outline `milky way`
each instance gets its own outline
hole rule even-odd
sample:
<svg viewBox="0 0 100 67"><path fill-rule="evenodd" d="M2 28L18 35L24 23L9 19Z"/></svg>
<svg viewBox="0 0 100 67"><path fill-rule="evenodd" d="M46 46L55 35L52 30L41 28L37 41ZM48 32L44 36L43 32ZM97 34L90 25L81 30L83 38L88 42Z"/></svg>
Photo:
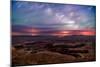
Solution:
<svg viewBox="0 0 100 67"><path fill-rule="evenodd" d="M96 15L96 10L95 12L96 7L94 6L80 5L68 4L64 4L48 3L35 2L31 2L25 1L27 2L21 1L13 1L12 4L12 19L11 17L12 23L12 31L13 35L65 35L63 36L70 35L95 35L95 29L96 17L95 19Z"/></svg>

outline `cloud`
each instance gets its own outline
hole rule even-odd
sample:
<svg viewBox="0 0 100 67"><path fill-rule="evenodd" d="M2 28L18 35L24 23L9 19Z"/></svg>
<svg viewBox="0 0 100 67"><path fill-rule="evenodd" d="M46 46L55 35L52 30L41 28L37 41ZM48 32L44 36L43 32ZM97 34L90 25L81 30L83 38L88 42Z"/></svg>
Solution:
<svg viewBox="0 0 100 67"><path fill-rule="evenodd" d="M48 9L45 9L44 13L45 11L45 14L49 15L53 15L53 12L51 8L46 8Z"/></svg>
<svg viewBox="0 0 100 67"><path fill-rule="evenodd" d="M12 14L13 12L12 21L13 26L12 28L12 32L22 33L37 34L53 34L58 31L59 35L61 34L68 35L73 33L60 33L64 31L65 31L69 32L66 30L83 30L87 29L90 30L94 29L95 31L95 7L93 6L84 6L68 4L64 5L66 4L59 4L61 5L57 4L58 5L54 4L45 3L29 2L21 2L17 1L19 2L13 2ZM81 33L81 34L85 34L83 33L85 32Z"/></svg>

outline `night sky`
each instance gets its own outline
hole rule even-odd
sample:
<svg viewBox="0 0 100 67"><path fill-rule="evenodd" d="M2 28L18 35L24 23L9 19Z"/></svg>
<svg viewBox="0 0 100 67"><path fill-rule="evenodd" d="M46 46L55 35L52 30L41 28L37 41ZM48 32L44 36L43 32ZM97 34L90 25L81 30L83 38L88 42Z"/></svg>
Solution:
<svg viewBox="0 0 100 67"><path fill-rule="evenodd" d="M94 6L80 5L64 4L47 3L34 2L22 1L13 1L12 4L12 13L11 11L12 15L11 19L12 27L12 35L33 35L31 36L40 35L47 35L60 36L77 35L95 35L95 29L96 17L95 19L96 15L96 10L95 12L96 7Z"/></svg>

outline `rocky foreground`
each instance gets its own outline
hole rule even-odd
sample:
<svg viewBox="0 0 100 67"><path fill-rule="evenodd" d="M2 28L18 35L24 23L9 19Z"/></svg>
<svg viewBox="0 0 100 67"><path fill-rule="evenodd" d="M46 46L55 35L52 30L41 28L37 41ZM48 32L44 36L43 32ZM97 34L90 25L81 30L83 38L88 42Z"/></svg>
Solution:
<svg viewBox="0 0 100 67"><path fill-rule="evenodd" d="M12 46L12 65L30 65L30 64L34 65L37 64L35 65L40 64L47 64L62 63L77 62L81 61L79 62L84 61L95 61L95 46L94 48L93 43L60 43L44 42L26 42L28 43L19 44Z"/></svg>

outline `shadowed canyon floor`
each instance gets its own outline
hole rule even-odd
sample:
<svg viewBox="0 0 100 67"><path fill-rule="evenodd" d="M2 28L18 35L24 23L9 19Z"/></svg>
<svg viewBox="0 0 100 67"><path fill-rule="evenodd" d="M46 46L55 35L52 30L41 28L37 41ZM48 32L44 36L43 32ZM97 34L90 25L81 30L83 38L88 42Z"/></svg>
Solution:
<svg viewBox="0 0 100 67"><path fill-rule="evenodd" d="M65 40L61 40L57 41L56 39L56 41L51 39L47 40L43 39L45 40L33 41L28 41L28 40L24 42L18 42L13 44L12 47L12 65L29 65L34 64L32 65L43 64L48 64L61 63L74 62L89 61L95 61L95 42L91 41L77 41L77 38L76 40L72 40L72 42L66 41L66 38ZM91 40L93 40L92 38Z"/></svg>

